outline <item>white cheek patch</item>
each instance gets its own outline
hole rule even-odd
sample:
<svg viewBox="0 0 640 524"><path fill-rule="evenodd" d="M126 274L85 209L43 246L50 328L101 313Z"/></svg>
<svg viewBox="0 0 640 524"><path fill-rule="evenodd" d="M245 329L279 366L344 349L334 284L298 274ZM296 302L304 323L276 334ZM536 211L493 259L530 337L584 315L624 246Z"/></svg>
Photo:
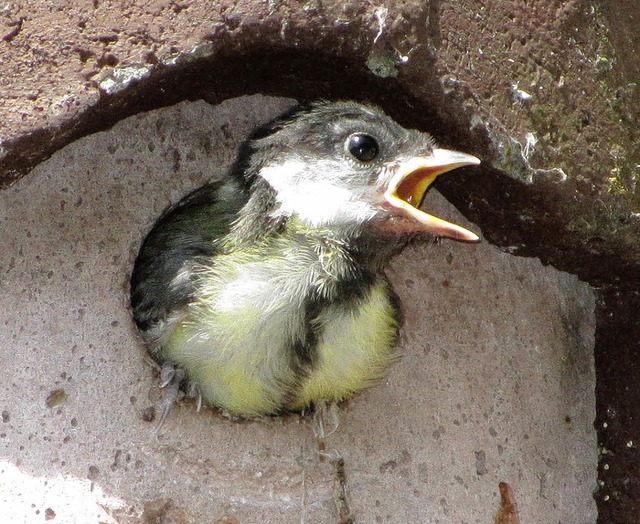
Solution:
<svg viewBox="0 0 640 524"><path fill-rule="evenodd" d="M323 180L315 180L305 173L306 164L298 160L291 160L281 165L263 168L260 173L276 192L276 198L280 206L280 212L289 216L294 215L314 227L344 224L351 222L362 222L373 218L376 213L375 209L364 199L364 195L355 194L352 190L339 186L327 179Z"/></svg>

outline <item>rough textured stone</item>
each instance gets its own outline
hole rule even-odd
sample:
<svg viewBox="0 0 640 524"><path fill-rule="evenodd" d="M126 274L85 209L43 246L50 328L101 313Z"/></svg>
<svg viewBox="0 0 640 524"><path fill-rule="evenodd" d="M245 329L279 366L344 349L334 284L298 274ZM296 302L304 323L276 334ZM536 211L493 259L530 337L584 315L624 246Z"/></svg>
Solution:
<svg viewBox="0 0 640 524"><path fill-rule="evenodd" d="M3 459L0 504L17 521L32 522L49 507L61 522L202 522L333 523L337 520L332 497L335 474L328 459L319 463L310 419L293 416L244 422L230 421L207 409L198 416L192 402L178 405L157 437L147 414L159 398L157 372L145 362L145 351L135 335L127 305L127 279L142 238L164 208L211 177L220 178L231 163L238 141L257 123L289 106L291 100L256 97L231 100L215 108L201 101L134 116L106 132L95 134L66 147L0 195L3 210L0 305L5 314L0 330L0 366L6 377L1 390ZM407 249L392 265L388 273L402 301L406 319L400 351L402 357L381 384L342 405L338 430L326 439L328 454L338 451L344 459L348 500L359 522L492 522L500 507L499 482L511 484L522 522L592 522L595 518L596 451L593 353L594 294L574 276L543 267L538 260L512 257L485 243L474 245L445 242ZM427 207L438 215L464 221L442 198L431 194Z"/></svg>
<svg viewBox="0 0 640 524"><path fill-rule="evenodd" d="M541 258L542 262L573 273L600 290L596 352L598 375L598 421L600 447L608 452L600 465L601 486L597 495L602 522L625 522L640 511L640 500L632 485L639 482L640 458L625 444L635 438L640 407L626 396L640 381L640 371L629 364L640 351L634 311L640 273L639 190L635 181L639 170L640 70L640 4L632 0L522 2L518 0L493 1L389 0L380 3L327 1L245 0L226 2L140 0L125 4L102 0L84 4L43 0L36 2L9 2L0 9L0 116L0 178L6 187L66 144L141 111L199 97L216 103L233 95L261 92L305 99L344 97L376 101L406 124L433 131L444 145L463 145L484 160L478 173L441 180L439 189L481 227L487 239L510 253Z"/></svg>

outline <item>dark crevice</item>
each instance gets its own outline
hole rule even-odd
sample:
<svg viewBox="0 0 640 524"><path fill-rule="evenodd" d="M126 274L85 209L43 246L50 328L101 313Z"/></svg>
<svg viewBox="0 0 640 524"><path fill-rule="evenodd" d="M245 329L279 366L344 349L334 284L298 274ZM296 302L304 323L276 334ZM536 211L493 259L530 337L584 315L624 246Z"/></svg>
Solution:
<svg viewBox="0 0 640 524"><path fill-rule="evenodd" d="M640 438L640 416L638 406L640 395L640 325L637 320L640 309L640 294L637 290L622 287L608 289L600 294L596 312L597 321L595 354L596 364L596 427L598 438L599 457L598 474L599 485L594 495L598 506L598 522L603 524L636 522L640 513Z"/></svg>

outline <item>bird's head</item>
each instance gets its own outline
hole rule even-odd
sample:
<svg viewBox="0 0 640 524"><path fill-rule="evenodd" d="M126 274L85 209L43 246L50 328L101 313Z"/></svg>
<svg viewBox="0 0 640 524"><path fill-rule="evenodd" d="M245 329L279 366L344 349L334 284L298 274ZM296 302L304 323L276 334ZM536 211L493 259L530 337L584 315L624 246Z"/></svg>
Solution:
<svg viewBox="0 0 640 524"><path fill-rule="evenodd" d="M357 233L365 228L400 234L426 233L468 241L478 241L478 236L464 228L433 216L419 209L426 190L438 175L461 166L480 164L475 156L436 147L429 134L405 129L377 108L350 102L326 103L322 102L301 110L295 110L261 129L248 144L248 172L253 180L260 178L268 183L274 203L269 212L273 218L295 218L311 228Z"/></svg>

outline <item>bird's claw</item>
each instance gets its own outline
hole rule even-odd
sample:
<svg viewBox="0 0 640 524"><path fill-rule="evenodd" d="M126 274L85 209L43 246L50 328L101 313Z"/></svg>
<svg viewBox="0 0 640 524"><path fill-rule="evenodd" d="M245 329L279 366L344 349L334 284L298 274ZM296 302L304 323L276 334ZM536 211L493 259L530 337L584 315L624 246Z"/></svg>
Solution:
<svg viewBox="0 0 640 524"><path fill-rule="evenodd" d="M180 398L180 385L185 376L184 370L166 362L162 367L161 372L161 378L162 382L160 388L164 389L161 402L161 415L154 431L158 433L168 416L174 403Z"/></svg>
<svg viewBox="0 0 640 524"><path fill-rule="evenodd" d="M334 469L333 497L341 524L354 524L355 520L350 505L347 489L346 470L345 459L340 451L333 449L326 451L326 439L338 430L339 424L339 409L336 401L330 401L322 400L314 404L313 425L313 430L317 440L319 462L323 462L327 459Z"/></svg>
<svg viewBox="0 0 640 524"><path fill-rule="evenodd" d="M160 375L161 383L159 387L164 388L170 384L173 380L176 375L177 371L175 366L169 363L165 362L162 366L160 371Z"/></svg>
<svg viewBox="0 0 640 524"><path fill-rule="evenodd" d="M339 410L336 402L323 400L316 403L314 407L313 422L313 429L314 433L318 439L324 439L332 435L339 428Z"/></svg>
<svg viewBox="0 0 640 524"><path fill-rule="evenodd" d="M199 385L195 382L189 384L187 392L187 397L196 399L196 409L198 413L201 411L202 405L202 391Z"/></svg>

